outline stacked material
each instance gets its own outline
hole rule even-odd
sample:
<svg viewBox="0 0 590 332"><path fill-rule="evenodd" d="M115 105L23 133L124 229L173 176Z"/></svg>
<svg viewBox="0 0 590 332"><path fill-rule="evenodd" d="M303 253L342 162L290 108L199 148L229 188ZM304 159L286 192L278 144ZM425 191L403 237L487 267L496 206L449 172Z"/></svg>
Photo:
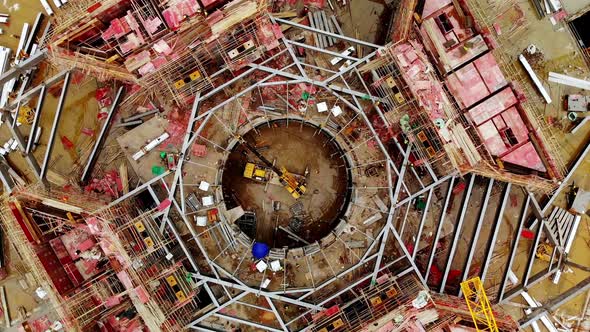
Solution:
<svg viewBox="0 0 590 332"><path fill-rule="evenodd" d="M334 34L336 33L335 26L332 19L328 19L325 11L317 11L313 13L308 11L308 17L311 27L317 29L329 32ZM323 49L333 46L336 42L335 38L321 34L318 34L314 36L315 45Z"/></svg>

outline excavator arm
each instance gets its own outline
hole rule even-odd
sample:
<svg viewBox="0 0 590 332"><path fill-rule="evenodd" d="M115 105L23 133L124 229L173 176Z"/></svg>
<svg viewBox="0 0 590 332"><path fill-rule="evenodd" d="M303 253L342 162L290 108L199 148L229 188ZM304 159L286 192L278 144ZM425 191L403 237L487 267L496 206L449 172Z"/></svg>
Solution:
<svg viewBox="0 0 590 332"><path fill-rule="evenodd" d="M253 146L242 137L238 136L239 141L251 152L261 161L275 173L278 175L282 183L295 199L297 199L306 192L306 188L303 184L299 183L295 177L284 168L280 169L271 162L266 158Z"/></svg>

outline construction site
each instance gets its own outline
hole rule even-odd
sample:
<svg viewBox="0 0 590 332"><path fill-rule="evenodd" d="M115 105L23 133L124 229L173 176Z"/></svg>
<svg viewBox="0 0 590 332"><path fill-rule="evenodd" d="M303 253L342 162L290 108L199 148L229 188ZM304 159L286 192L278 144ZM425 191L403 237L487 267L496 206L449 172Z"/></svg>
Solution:
<svg viewBox="0 0 590 332"><path fill-rule="evenodd" d="M369 332L418 331L590 331L590 155L590 0L100 0L5 0L0 11L0 305L0 331L38 332L245 331Z"/></svg>

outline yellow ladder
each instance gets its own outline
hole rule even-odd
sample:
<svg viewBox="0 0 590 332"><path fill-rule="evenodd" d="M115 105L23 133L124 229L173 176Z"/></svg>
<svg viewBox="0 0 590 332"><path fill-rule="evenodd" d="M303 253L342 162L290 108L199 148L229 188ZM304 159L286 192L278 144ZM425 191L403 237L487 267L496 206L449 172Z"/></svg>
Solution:
<svg viewBox="0 0 590 332"><path fill-rule="evenodd" d="M482 282L479 276L465 281L460 284L463 293L468 307L477 331L490 331L499 332L492 309L488 299Z"/></svg>

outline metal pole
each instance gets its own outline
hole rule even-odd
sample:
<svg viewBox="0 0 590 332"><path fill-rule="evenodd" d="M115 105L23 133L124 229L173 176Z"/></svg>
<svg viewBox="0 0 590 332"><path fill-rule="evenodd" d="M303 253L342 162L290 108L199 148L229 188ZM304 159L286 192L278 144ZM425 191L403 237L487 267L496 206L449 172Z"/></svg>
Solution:
<svg viewBox="0 0 590 332"><path fill-rule="evenodd" d="M271 299L267 297L265 297L272 311L275 315L280 326L282 327L283 331L288 331L288 329L284 322L284 321L275 306Z"/></svg>
<svg viewBox="0 0 590 332"><path fill-rule="evenodd" d="M354 61L361 61L358 58L341 54L336 52L316 47L311 45L290 40L287 39L287 43L290 44L308 49L319 52L349 60Z"/></svg>
<svg viewBox="0 0 590 332"><path fill-rule="evenodd" d="M384 226L386 229L382 239L381 245L379 250L377 259L373 273L373 280L377 280L377 275L379 271L385 248L389 232L387 230L388 227L394 228L391 225L395 209L394 205L397 200L406 170L406 166L408 162L408 158L411 147L410 144L407 149L407 153L401 166L397 180L395 189L391 198L391 206L386 224ZM390 170L386 173L391 176ZM409 255L408 259L413 262L413 261ZM402 247L406 248L405 247L402 243Z"/></svg>
<svg viewBox="0 0 590 332"><path fill-rule="evenodd" d="M7 127L11 133L13 138L17 141L20 148L23 154L25 159L29 165L37 179L42 182L46 184L44 179L41 176L40 166L32 153L26 153L25 148L25 144L24 139L18 127L12 125L18 120L12 118L9 112L4 112L3 115L6 120Z"/></svg>
<svg viewBox="0 0 590 332"><path fill-rule="evenodd" d="M509 259L501 282L499 287L499 291L496 302L502 301L505 291L506 284L508 279L510 270L515 258L518 246L519 241L524 224L527 214L530 201L530 196L528 196L524 204L520 220L518 226L517 232L514 233L510 249Z"/></svg>
<svg viewBox="0 0 590 332"><path fill-rule="evenodd" d="M453 185L456 177L452 177L449 183L449 187L447 193L445 201L441 214L433 242L426 271L425 281L428 281L429 274L433 263L436 251L436 247L438 243L440 235L442 231L442 226L443 226L447 208L452 194Z"/></svg>
<svg viewBox="0 0 590 332"><path fill-rule="evenodd" d="M433 193L433 189L431 188L428 193L428 195L425 208L421 219L416 237L414 244L414 249L412 255L412 260L415 260L419 247L421 237L428 212L430 205Z"/></svg>
<svg viewBox="0 0 590 332"><path fill-rule="evenodd" d="M554 192L546 203L541 211L543 215L547 212L553 203L556 198L558 197L561 192L567 185L569 181L577 169L585 160L585 158L590 151L590 145L587 141L585 147L582 151L576 158L573 164L565 178L561 181L560 185L555 192ZM532 228L531 229L535 227L539 219L535 219L528 228Z"/></svg>
<svg viewBox="0 0 590 332"><path fill-rule="evenodd" d="M403 199L396 204L396 208L401 206L411 201L430 190L433 189L438 186L450 179L454 179L454 177L458 176L458 173L453 173L451 174L446 176L442 178L440 178L436 181L422 188L417 192L413 194L411 194L407 197Z"/></svg>
<svg viewBox="0 0 590 332"><path fill-rule="evenodd" d="M200 316L192 322L191 321L190 325L193 326L199 323L223 309L237 302L241 299L249 294L247 291L245 291L235 296L227 301L214 308L208 312Z"/></svg>
<svg viewBox="0 0 590 332"><path fill-rule="evenodd" d="M559 269L559 267L556 267L549 271L545 269L537 273L530 278L527 286L520 285L511 289L506 292L504 297L501 303L505 303L507 302L516 296L520 295L521 293L527 291L531 287L539 283L548 277Z"/></svg>
<svg viewBox="0 0 590 332"><path fill-rule="evenodd" d="M62 80L62 79L69 71L65 70L46 80L40 84L30 89L26 92L13 100L8 108L11 108L21 102L27 100L43 88L49 87Z"/></svg>
<svg viewBox="0 0 590 332"><path fill-rule="evenodd" d="M6 72L0 76L0 86L3 86L4 84L12 79L17 77L28 70L34 67L44 60L47 56L47 50L41 50L25 60L16 65Z"/></svg>
<svg viewBox="0 0 590 332"><path fill-rule="evenodd" d="M446 266L440 288L438 293L443 293L445 288L447 279L449 274L456 249L460 238L462 227L469 202L475 178L475 175L471 174L470 179L468 187L464 197L459 219L455 227L454 235L450 250L446 262Z"/></svg>
<svg viewBox="0 0 590 332"><path fill-rule="evenodd" d="M523 280L523 284L525 287L528 286L528 283L534 262L536 254L536 250L540 241L543 232L544 224L540 223L536 233L535 236L533 244L529 253L525 272Z"/></svg>
<svg viewBox="0 0 590 332"><path fill-rule="evenodd" d="M305 30L317 33L323 35L346 41L360 45L371 47L377 49L382 48L382 46L363 41L348 37L343 35L339 35L315 28L290 21L274 17L274 20L280 23L285 24Z"/></svg>
<svg viewBox="0 0 590 332"><path fill-rule="evenodd" d="M28 141L25 149L25 153L30 153L35 143L35 139L38 125L40 121L41 113L45 98L46 91L46 87L47 86L43 85L40 90L39 94L36 108L34 118L32 123Z"/></svg>
<svg viewBox="0 0 590 332"><path fill-rule="evenodd" d="M588 277L567 291L562 293L557 297L553 299L546 304L536 309L530 314L529 314L524 318L519 321L520 328L523 329L529 326L533 322L541 318L541 316L550 311L554 311L564 304L577 296L581 294L590 288L590 277Z"/></svg>
<svg viewBox="0 0 590 332"><path fill-rule="evenodd" d="M91 174L103 144L110 126L112 120L117 111L118 106L122 98L124 90L124 86L121 86L118 90L104 124L97 138L93 148L88 159L85 167L82 173L81 179L80 181L82 185L86 184Z"/></svg>
<svg viewBox="0 0 590 332"><path fill-rule="evenodd" d="M69 85L70 79L70 71L65 76L61 93L56 110L52 127L50 133L49 139L41 168L40 175L41 178L44 179L46 174L54 143L57 132L58 127L60 123L61 114L63 110L65 100Z"/></svg>
<svg viewBox="0 0 590 332"><path fill-rule="evenodd" d="M485 279L494 250L500 227L502 223L505 208L510 192L511 187L511 183L507 183L501 203L499 211L491 231L492 235L487 245L486 250L487 255L483 263L482 269L480 274L480 278L483 285Z"/></svg>
<svg viewBox="0 0 590 332"><path fill-rule="evenodd" d="M463 269L462 281L467 280L472 261L477 245L477 241L483 225L483 222L489 201L494 182L494 179L490 178L488 184L485 195L483 203L481 207L478 220L475 228L471 238L472 238L468 255L465 262ZM462 292L460 288L459 289L458 296L461 296Z"/></svg>
<svg viewBox="0 0 590 332"><path fill-rule="evenodd" d="M213 315L226 320L234 321L238 323L248 325L256 328L261 329L272 332L283 332L283 331L272 327L257 323L240 318L224 314L217 313Z"/></svg>

